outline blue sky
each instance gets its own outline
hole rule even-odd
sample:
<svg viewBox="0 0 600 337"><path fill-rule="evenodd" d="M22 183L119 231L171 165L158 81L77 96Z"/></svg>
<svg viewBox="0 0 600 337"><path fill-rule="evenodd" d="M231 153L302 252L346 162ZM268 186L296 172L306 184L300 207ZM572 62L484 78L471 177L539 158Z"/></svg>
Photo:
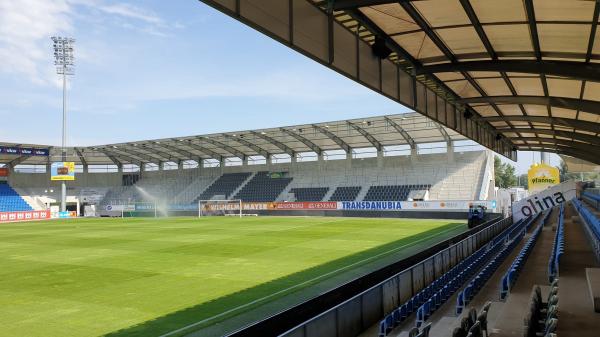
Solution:
<svg viewBox="0 0 600 337"><path fill-rule="evenodd" d="M76 75L68 87L68 145L95 145L116 142L287 125L407 112L406 108L355 83L195 0L162 1L158 0L134 1L88 0L0 0L0 59L5 60L0 66L0 141L48 144L60 144L62 98L59 77L53 72L51 35L64 35L76 38ZM531 154L522 153L517 170L524 171L531 163Z"/></svg>

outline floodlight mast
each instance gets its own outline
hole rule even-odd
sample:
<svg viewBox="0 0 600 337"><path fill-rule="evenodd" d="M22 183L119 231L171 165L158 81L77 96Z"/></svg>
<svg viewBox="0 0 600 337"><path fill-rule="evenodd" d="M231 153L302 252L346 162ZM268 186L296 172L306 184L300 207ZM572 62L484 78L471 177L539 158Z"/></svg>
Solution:
<svg viewBox="0 0 600 337"><path fill-rule="evenodd" d="M63 103L62 126L62 144L61 142L62 162L66 161L66 124L67 102L67 98L66 94L67 88L66 84L67 82L66 75L74 75L74 64L73 47L76 40L72 38L60 37L52 37L54 52L54 63L56 67L57 74L62 75L63 87ZM61 183L61 207L60 209L62 212L66 211L66 183L63 179Z"/></svg>

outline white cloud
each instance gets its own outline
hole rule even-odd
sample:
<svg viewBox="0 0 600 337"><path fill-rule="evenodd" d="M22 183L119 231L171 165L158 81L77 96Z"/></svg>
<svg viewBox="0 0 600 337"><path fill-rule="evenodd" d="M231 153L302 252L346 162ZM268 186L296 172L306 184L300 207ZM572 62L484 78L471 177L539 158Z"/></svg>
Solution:
<svg viewBox="0 0 600 337"><path fill-rule="evenodd" d="M0 73L10 74L22 77L38 85L50 85L57 82L52 61L51 36L66 34L72 36L76 35L74 24L75 19L82 18L82 11L76 11L76 6L90 10L93 15L101 15L105 18L114 18L120 21L115 23L126 29L130 29L145 34L162 37L168 35L164 32L169 29L177 29L168 25L157 14L143 8L125 3L109 4L102 0L0 0L0 57L3 61L0 65ZM76 59L80 56L76 54Z"/></svg>
<svg viewBox="0 0 600 337"><path fill-rule="evenodd" d="M23 0L19 1L0 1L0 57L3 61L0 65L0 72L26 75L33 82L39 84L52 83L52 64L48 60L51 56L51 45L49 37L55 34L70 32L72 28L70 17L71 9L67 2L63 0L48 1L44 0Z"/></svg>

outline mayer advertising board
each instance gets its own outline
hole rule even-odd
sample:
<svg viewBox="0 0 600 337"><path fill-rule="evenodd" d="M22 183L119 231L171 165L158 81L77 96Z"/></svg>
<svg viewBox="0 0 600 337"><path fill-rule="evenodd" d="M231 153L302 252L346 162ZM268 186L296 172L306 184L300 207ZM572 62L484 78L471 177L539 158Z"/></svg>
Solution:
<svg viewBox="0 0 600 337"><path fill-rule="evenodd" d="M35 220L50 219L50 210L45 210L43 211L30 211L8 212L0 212L0 222L29 221Z"/></svg>
<svg viewBox="0 0 600 337"><path fill-rule="evenodd" d="M51 165L51 181L71 181L75 180L75 162L53 162Z"/></svg>

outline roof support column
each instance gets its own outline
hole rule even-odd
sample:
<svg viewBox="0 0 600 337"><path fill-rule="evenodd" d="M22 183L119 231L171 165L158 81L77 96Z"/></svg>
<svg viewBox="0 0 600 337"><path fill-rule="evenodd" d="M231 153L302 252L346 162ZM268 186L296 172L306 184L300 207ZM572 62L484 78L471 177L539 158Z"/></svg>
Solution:
<svg viewBox="0 0 600 337"><path fill-rule="evenodd" d="M353 158L352 151L346 153L346 167L348 170L352 168L352 162Z"/></svg>
<svg viewBox="0 0 600 337"><path fill-rule="evenodd" d="M447 145L447 154L448 162L454 162L454 146L453 142L448 142Z"/></svg>
<svg viewBox="0 0 600 337"><path fill-rule="evenodd" d="M383 168L384 164L384 154L383 149L377 151L377 167L379 168Z"/></svg>

